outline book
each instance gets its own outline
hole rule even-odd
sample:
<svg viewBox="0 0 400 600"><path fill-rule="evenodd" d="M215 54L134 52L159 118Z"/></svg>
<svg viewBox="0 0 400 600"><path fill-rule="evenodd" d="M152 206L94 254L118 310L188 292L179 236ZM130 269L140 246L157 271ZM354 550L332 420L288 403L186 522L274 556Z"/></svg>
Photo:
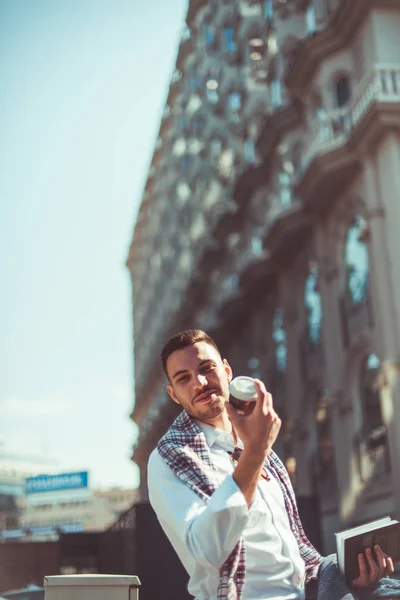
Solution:
<svg viewBox="0 0 400 600"><path fill-rule="evenodd" d="M377 543L386 555L392 558L394 564L400 561L400 521L392 520L389 516L374 521L366 523L360 526L345 530L341 532L335 533L336 541L338 564L340 570L349 584L360 576L358 561L358 556L360 552L365 552L366 548L371 548L374 556L374 547Z"/></svg>

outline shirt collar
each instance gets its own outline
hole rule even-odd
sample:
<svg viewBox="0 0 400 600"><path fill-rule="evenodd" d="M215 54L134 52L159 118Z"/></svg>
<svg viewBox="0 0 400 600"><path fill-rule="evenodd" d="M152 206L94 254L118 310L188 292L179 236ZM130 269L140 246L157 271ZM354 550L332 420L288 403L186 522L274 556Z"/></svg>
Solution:
<svg viewBox="0 0 400 600"><path fill-rule="evenodd" d="M229 449L234 449L233 439L231 435L213 426L197 420L195 421L204 434L206 438L207 443L210 448L216 445L225 447L229 447ZM238 446L242 448L243 446L242 442L238 438Z"/></svg>

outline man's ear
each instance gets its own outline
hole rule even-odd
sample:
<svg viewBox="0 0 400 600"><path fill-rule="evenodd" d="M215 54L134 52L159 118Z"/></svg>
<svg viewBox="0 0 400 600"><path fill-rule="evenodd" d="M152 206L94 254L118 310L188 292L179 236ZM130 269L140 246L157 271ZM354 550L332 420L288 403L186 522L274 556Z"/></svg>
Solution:
<svg viewBox="0 0 400 600"><path fill-rule="evenodd" d="M167 391L169 395L171 398L175 403L180 404L179 400L177 398L174 393L172 385L167 385Z"/></svg>
<svg viewBox="0 0 400 600"><path fill-rule="evenodd" d="M229 383L232 379L232 374L233 376L232 370L227 360L225 359L223 359L223 363L226 374L227 373L228 381Z"/></svg>

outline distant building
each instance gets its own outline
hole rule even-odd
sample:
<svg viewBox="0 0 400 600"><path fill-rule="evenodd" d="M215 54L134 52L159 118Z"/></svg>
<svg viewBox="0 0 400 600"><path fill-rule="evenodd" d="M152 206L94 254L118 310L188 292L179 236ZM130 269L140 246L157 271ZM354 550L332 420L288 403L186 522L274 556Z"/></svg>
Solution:
<svg viewBox="0 0 400 600"><path fill-rule="evenodd" d="M136 497L136 490L116 489L108 490L90 489L89 484L88 471L35 476L25 479L23 493L18 499L18 520L13 528L9 528L0 532L0 539L21 539L26 540L57 539L60 533L69 533L87 531L103 531L114 523L120 515L134 504Z"/></svg>
<svg viewBox="0 0 400 600"><path fill-rule="evenodd" d="M56 468L56 463L43 456L28 456L24 454L8 452L1 443L0 446L0 531L16 531L19 527L19 521L25 488L25 478L43 472L44 469L49 472Z"/></svg>

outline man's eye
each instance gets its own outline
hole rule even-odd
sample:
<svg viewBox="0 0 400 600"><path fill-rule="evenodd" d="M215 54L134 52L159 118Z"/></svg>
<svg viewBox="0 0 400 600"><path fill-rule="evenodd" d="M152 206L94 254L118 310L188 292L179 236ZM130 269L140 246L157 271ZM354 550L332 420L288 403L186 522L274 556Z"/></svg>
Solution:
<svg viewBox="0 0 400 600"><path fill-rule="evenodd" d="M187 376L180 378L176 381L179 383L182 383L186 381L187 381L188 377L187 379Z"/></svg>
<svg viewBox="0 0 400 600"><path fill-rule="evenodd" d="M207 365L203 367L204 372L205 371L208 371L213 370L214 366L215 365L209 364L211 365Z"/></svg>

